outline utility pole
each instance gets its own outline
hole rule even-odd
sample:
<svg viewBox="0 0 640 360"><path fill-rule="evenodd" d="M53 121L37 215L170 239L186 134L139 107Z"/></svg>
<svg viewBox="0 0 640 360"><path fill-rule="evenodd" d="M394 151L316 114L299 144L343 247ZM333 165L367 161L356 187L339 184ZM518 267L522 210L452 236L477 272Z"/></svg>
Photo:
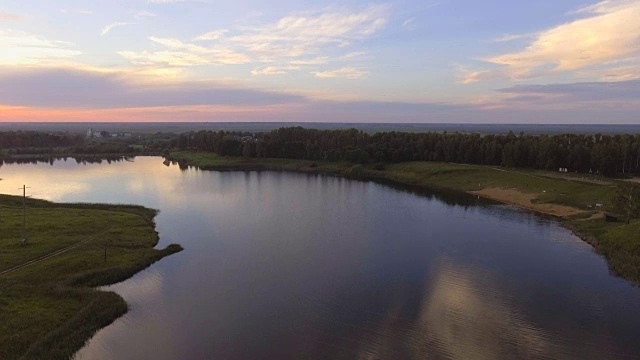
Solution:
<svg viewBox="0 0 640 360"><path fill-rule="evenodd" d="M28 188L24 184L22 188L23 192L23 224L22 239L21 243L23 246L29 243L28 242L26 231L26 189Z"/></svg>

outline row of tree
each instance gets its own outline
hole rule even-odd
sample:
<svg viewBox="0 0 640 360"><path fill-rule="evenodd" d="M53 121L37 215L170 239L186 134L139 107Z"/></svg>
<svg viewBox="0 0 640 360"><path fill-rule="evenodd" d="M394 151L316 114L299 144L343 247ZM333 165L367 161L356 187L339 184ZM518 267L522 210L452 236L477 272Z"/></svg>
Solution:
<svg viewBox="0 0 640 360"><path fill-rule="evenodd" d="M370 134L355 129L345 130L320 130L291 127L256 135L247 133L217 131L203 131L184 133L171 140L171 147L213 152L227 156L266 157L337 161L344 160L360 163L380 162L435 161L555 170L562 168L571 171L599 173L608 176L623 174L640 174L640 135L590 135L572 134L535 136L522 134L492 135L429 132L425 133L385 132Z"/></svg>
<svg viewBox="0 0 640 360"><path fill-rule="evenodd" d="M561 168L570 171L599 173L608 176L624 174L640 174L640 135L592 135L572 134L535 136L522 134L492 135L429 132L425 133L385 132L370 134L355 129L345 130L321 130L290 127L259 134L217 131L202 131L179 134L150 134L144 137L132 137L125 139L88 140L81 134L10 131L0 133L0 150L5 149L15 154L51 154L55 148L64 148L66 153L97 154L101 153L128 154L153 152L158 153L169 147L214 152L224 156L268 157L336 161L349 161L357 163L420 161L437 161L554 170Z"/></svg>
<svg viewBox="0 0 640 360"><path fill-rule="evenodd" d="M118 154L122 155L145 154L157 154L170 147L171 139L177 138L176 134L159 133L153 134L143 134L134 136L118 137L105 136L101 138L86 138L85 134L58 133L54 132L50 133L33 131L9 131L0 133L0 158L3 154L12 155L45 155L68 154Z"/></svg>
<svg viewBox="0 0 640 360"><path fill-rule="evenodd" d="M80 134L58 133L49 133L33 131L7 131L5 132L0 132L0 149L34 148L45 148L68 147L82 145L85 141L85 137Z"/></svg>

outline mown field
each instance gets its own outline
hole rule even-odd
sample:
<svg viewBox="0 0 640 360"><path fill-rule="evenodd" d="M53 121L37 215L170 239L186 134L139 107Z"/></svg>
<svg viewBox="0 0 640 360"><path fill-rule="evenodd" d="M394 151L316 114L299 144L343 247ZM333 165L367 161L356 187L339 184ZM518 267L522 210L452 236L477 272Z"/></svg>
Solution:
<svg viewBox="0 0 640 360"><path fill-rule="evenodd" d="M514 205L561 218L564 225L571 229L584 240L593 245L596 251L605 257L612 272L627 279L636 284L640 284L640 223L637 219L628 225L622 221L615 223L606 223L603 218L603 212L616 210L612 204L619 181L585 174L564 174L526 169L509 169L486 166L430 162L408 162L392 164L355 165L347 162L329 162L285 159L226 157L206 152L172 151L169 159L179 162L183 166L194 166L207 170L267 170L323 173L365 180L381 180L406 185L457 190L476 194Z"/></svg>
<svg viewBox="0 0 640 360"><path fill-rule="evenodd" d="M0 359L67 359L76 352L95 331L109 324L127 311L127 305L118 294L96 290L95 286L107 285L124 280L163 257L181 250L180 245L172 245L162 250L153 249L159 240L153 221L157 211L137 206L85 204L58 204L32 199L27 199L27 224L28 244L24 246L19 243L22 238L22 197L0 195ZM41 258L59 251L56 255L20 268L24 263Z"/></svg>

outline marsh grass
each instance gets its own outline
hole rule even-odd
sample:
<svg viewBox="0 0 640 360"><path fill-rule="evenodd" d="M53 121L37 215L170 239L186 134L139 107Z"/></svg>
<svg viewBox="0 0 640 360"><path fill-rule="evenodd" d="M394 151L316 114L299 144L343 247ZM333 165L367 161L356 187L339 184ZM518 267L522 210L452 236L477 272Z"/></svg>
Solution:
<svg viewBox="0 0 640 360"><path fill-rule="evenodd" d="M601 220L594 220L590 221L580 221L572 222L569 226L575 233L586 241L593 245L597 252L603 255L607 260L610 270L617 275L632 280L636 285L640 284L640 221L637 220L629 224L624 222L616 223L608 223Z"/></svg>
<svg viewBox="0 0 640 360"><path fill-rule="evenodd" d="M0 359L66 359L73 355L97 330L109 324L127 311L127 305L118 294L98 290L93 287L123 281L163 257L182 250L179 245L171 245L163 250L153 249L159 240L153 219L157 212L140 206L89 204L59 204L33 199L27 199L27 231L29 242L26 246L19 245L22 234L22 198L0 194L0 272L75 244L80 244L63 253L32 265L0 276ZM106 261L104 255L106 246L107 252Z"/></svg>

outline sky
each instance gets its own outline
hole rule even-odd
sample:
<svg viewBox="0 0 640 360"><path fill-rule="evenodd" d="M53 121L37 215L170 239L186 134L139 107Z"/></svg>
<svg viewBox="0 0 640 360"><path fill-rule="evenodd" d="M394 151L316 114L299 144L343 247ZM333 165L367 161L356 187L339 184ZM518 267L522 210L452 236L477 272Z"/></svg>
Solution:
<svg viewBox="0 0 640 360"><path fill-rule="evenodd" d="M373 122L402 123L560 123L565 124L616 123L640 124L640 0L547 0L525 1L501 0L404 0L385 2L345 0L336 2L313 0L240 0L226 1L204 0L1 0L0 5L0 121L211 121Z"/></svg>

